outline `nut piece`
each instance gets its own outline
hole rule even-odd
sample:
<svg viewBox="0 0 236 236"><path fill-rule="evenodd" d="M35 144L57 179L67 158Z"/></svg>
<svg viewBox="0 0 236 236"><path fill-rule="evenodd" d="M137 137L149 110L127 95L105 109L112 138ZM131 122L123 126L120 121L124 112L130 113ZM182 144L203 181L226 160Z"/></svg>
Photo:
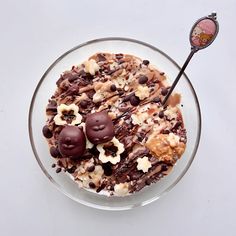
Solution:
<svg viewBox="0 0 236 236"><path fill-rule="evenodd" d="M144 173L148 172L148 169L152 167L150 166L152 166L150 161L149 161L147 156L142 157L144 158L138 158L137 161L138 164L137 167L138 170L142 170Z"/></svg>
<svg viewBox="0 0 236 236"><path fill-rule="evenodd" d="M129 192L129 185L126 181L125 183L116 184L114 187L114 192L116 196L124 196L128 194Z"/></svg>
<svg viewBox="0 0 236 236"><path fill-rule="evenodd" d="M93 102L97 103L105 99L111 95L111 93L110 88L113 83L110 81L108 81L104 83L100 82L95 82L94 85L94 89L96 92L93 96Z"/></svg>
<svg viewBox="0 0 236 236"><path fill-rule="evenodd" d="M149 117L148 114L149 113L141 113L137 112L136 114L132 114L131 116L132 122L134 125L138 125L141 126L145 120Z"/></svg>
<svg viewBox="0 0 236 236"><path fill-rule="evenodd" d="M94 59L90 59L90 60L84 62L85 67L84 70L86 73L90 73L91 75L95 75L95 74L100 68L99 66Z"/></svg>
<svg viewBox="0 0 236 236"><path fill-rule="evenodd" d="M154 133L150 135L146 143L146 147L154 154L159 161L164 161L174 163L178 160L177 159L183 154L186 145L182 142L180 142L177 144L176 140L178 139L173 136L174 135L164 134L157 134L155 131ZM170 146L174 144L175 145L176 143L176 146Z"/></svg>
<svg viewBox="0 0 236 236"><path fill-rule="evenodd" d="M54 118L55 124L58 125L64 125L66 124L71 125L75 125L81 123L82 117L78 112L79 110L78 106L74 104L67 105L65 104L60 104L57 108L57 114ZM69 112L69 111L73 111L73 114L75 117L72 121L71 123L67 123L67 121L61 118L65 115L63 113L64 111Z"/></svg>
<svg viewBox="0 0 236 236"><path fill-rule="evenodd" d="M120 143L118 139L114 137L110 142L112 142L118 149L115 157L114 157L110 155L109 156L105 155L105 152L104 147L106 144L107 143L97 145L97 149L100 153L99 156L99 160L103 163L112 162L110 163L115 164L119 162L120 162L120 154L124 152L124 147L123 143Z"/></svg>
<svg viewBox="0 0 236 236"><path fill-rule="evenodd" d="M137 88L137 89L135 93L136 96L139 97L140 100L144 100L145 98L149 97L149 88L146 86L139 85Z"/></svg>

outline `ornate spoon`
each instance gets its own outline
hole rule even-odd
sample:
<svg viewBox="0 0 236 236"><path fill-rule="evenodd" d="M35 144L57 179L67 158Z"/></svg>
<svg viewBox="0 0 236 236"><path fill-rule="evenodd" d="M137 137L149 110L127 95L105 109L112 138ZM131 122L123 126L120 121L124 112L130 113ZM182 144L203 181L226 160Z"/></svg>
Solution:
<svg viewBox="0 0 236 236"><path fill-rule="evenodd" d="M215 39L218 33L219 29L219 25L217 19L217 15L214 11L213 13L209 15L206 17L200 18L193 26L190 32L189 40L190 40L191 47L191 51L180 71L173 83L171 87L169 89L167 94L162 102L162 105L165 106L169 97L170 96L185 70L188 64L193 56L197 51L205 48L209 46Z"/></svg>

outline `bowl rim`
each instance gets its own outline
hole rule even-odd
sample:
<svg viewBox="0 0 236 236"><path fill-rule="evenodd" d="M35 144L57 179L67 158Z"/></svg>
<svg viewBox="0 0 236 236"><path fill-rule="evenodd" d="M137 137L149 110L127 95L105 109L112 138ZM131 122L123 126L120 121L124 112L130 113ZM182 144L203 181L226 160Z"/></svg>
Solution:
<svg viewBox="0 0 236 236"><path fill-rule="evenodd" d="M183 177L186 173L190 167L196 155L199 146L201 134L202 124L201 111L200 106L197 95L193 86L191 82L186 73L183 74L186 79L190 89L194 97L196 103L196 107L198 115L198 129L196 141L193 151L188 163L176 180L167 188L160 193L156 196L150 199L144 201L138 204L132 204L125 206L119 207L107 206L103 206L88 202L77 198L73 196L63 189L51 176L44 167L37 152L34 141L32 130L32 113L36 97L41 85L46 77L56 64L58 63L65 57L72 52L78 49L88 45L100 42L107 41L125 41L142 45L156 51L164 56L180 70L181 68L172 58L161 50L154 46L148 43L138 40L130 38L122 37L105 37L103 38L99 38L87 41L76 46L67 51L57 58L48 68L44 73L38 83L35 89L31 99L28 115L28 130L31 147L35 157L41 169L47 177L53 184L57 189L71 199L86 206L98 209L115 211L122 210L127 210L135 208L139 206L144 206L155 201L159 199L171 190Z"/></svg>

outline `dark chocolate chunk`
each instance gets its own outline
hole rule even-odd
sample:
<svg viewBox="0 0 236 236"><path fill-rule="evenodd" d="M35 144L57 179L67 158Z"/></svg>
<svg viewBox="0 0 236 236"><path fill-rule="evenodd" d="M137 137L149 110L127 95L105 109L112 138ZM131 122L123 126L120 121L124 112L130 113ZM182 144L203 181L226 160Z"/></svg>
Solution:
<svg viewBox="0 0 236 236"><path fill-rule="evenodd" d="M155 97L152 101L156 103L162 102L161 101L161 99L159 97Z"/></svg>
<svg viewBox="0 0 236 236"><path fill-rule="evenodd" d="M67 172L71 174L73 174L77 168L76 166L72 166L72 167L67 169Z"/></svg>
<svg viewBox="0 0 236 236"><path fill-rule="evenodd" d="M45 125L42 130L44 137L48 138L48 139L52 137L53 135L51 131L47 125Z"/></svg>
<svg viewBox="0 0 236 236"><path fill-rule="evenodd" d="M82 130L76 126L66 126L60 133L58 139L58 145L59 151L63 157L76 158L78 158L82 156L86 148L86 139L84 134Z"/></svg>
<svg viewBox="0 0 236 236"><path fill-rule="evenodd" d="M60 155L58 148L54 147L56 146L51 146L50 151L51 156L56 158L57 157Z"/></svg>
<svg viewBox="0 0 236 236"><path fill-rule="evenodd" d="M88 101L86 100L81 100L80 103L81 108L86 109L88 105Z"/></svg>
<svg viewBox="0 0 236 236"><path fill-rule="evenodd" d="M117 89L115 84L113 84L110 86L110 90L113 92L115 92Z"/></svg>
<svg viewBox="0 0 236 236"><path fill-rule="evenodd" d="M136 96L134 95L130 97L130 104L133 106L138 106L140 102L140 99Z"/></svg>
<svg viewBox="0 0 236 236"><path fill-rule="evenodd" d="M134 95L134 92L124 97L122 101L124 102L128 102L133 95Z"/></svg>
<svg viewBox="0 0 236 236"><path fill-rule="evenodd" d="M148 65L150 62L147 60L143 60L143 64L146 65Z"/></svg>
<svg viewBox="0 0 236 236"><path fill-rule="evenodd" d="M138 80L139 80L139 84L144 84L148 81L148 77L144 75L141 75Z"/></svg>
<svg viewBox="0 0 236 236"><path fill-rule="evenodd" d="M56 169L56 173L60 173L61 172L61 168L60 167Z"/></svg>
<svg viewBox="0 0 236 236"><path fill-rule="evenodd" d="M166 73L164 72L160 72L160 75L164 75Z"/></svg>
<svg viewBox="0 0 236 236"><path fill-rule="evenodd" d="M101 165L103 166L102 167L104 171L104 174L107 176L111 176L113 172L112 169L112 167L110 163L105 163Z"/></svg>
<svg viewBox="0 0 236 236"><path fill-rule="evenodd" d="M93 165L87 168L88 173L89 172L93 172L95 169L95 165Z"/></svg>
<svg viewBox="0 0 236 236"><path fill-rule="evenodd" d="M159 118L162 118L160 119L164 118L164 113L165 112L161 111L159 113Z"/></svg>
<svg viewBox="0 0 236 236"><path fill-rule="evenodd" d="M161 93L163 96L166 96L168 92L168 89L166 88L162 88Z"/></svg>
<svg viewBox="0 0 236 236"><path fill-rule="evenodd" d="M89 182L89 187L93 189L97 187L96 186L93 182Z"/></svg>
<svg viewBox="0 0 236 236"><path fill-rule="evenodd" d="M105 188L106 184L104 183L103 183L97 188L96 192L98 193Z"/></svg>
<svg viewBox="0 0 236 236"><path fill-rule="evenodd" d="M56 167L56 164L54 162L51 167L54 168Z"/></svg>
<svg viewBox="0 0 236 236"><path fill-rule="evenodd" d="M88 140L94 144L97 144L104 143L109 141L115 136L113 123L111 119L105 111L101 111L103 112L96 112L91 114L87 116L85 124L86 133Z"/></svg>

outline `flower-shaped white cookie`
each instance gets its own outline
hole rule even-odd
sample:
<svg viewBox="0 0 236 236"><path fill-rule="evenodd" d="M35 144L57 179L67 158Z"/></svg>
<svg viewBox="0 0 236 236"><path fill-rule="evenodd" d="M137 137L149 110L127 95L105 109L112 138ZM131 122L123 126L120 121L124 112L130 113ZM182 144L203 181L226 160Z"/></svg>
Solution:
<svg viewBox="0 0 236 236"><path fill-rule="evenodd" d="M114 157L110 155L105 155L105 150L104 148L105 144L101 144L97 145L97 149L100 153L99 156L99 160L104 163L111 162L112 164L116 164L116 163L120 162L120 154L124 152L125 148L124 150L124 145L121 143L120 143L118 139L114 137L110 142L112 142L117 148L118 149L116 153L116 156Z"/></svg>
<svg viewBox="0 0 236 236"><path fill-rule="evenodd" d="M148 157L144 156L143 158L138 158L137 161L138 164L137 167L138 170L142 170L144 173L149 171L147 170L152 167L150 166L152 166L150 160L149 162Z"/></svg>
<svg viewBox="0 0 236 236"><path fill-rule="evenodd" d="M65 124L71 125L75 125L81 123L82 117L79 113L79 107L77 105L73 104L68 105L64 104L60 104L57 108L57 114L54 118L55 124L58 125L67 125ZM69 111L73 111L73 115L74 117L70 123L67 122L66 119L63 119L64 115L63 112L71 112Z"/></svg>

